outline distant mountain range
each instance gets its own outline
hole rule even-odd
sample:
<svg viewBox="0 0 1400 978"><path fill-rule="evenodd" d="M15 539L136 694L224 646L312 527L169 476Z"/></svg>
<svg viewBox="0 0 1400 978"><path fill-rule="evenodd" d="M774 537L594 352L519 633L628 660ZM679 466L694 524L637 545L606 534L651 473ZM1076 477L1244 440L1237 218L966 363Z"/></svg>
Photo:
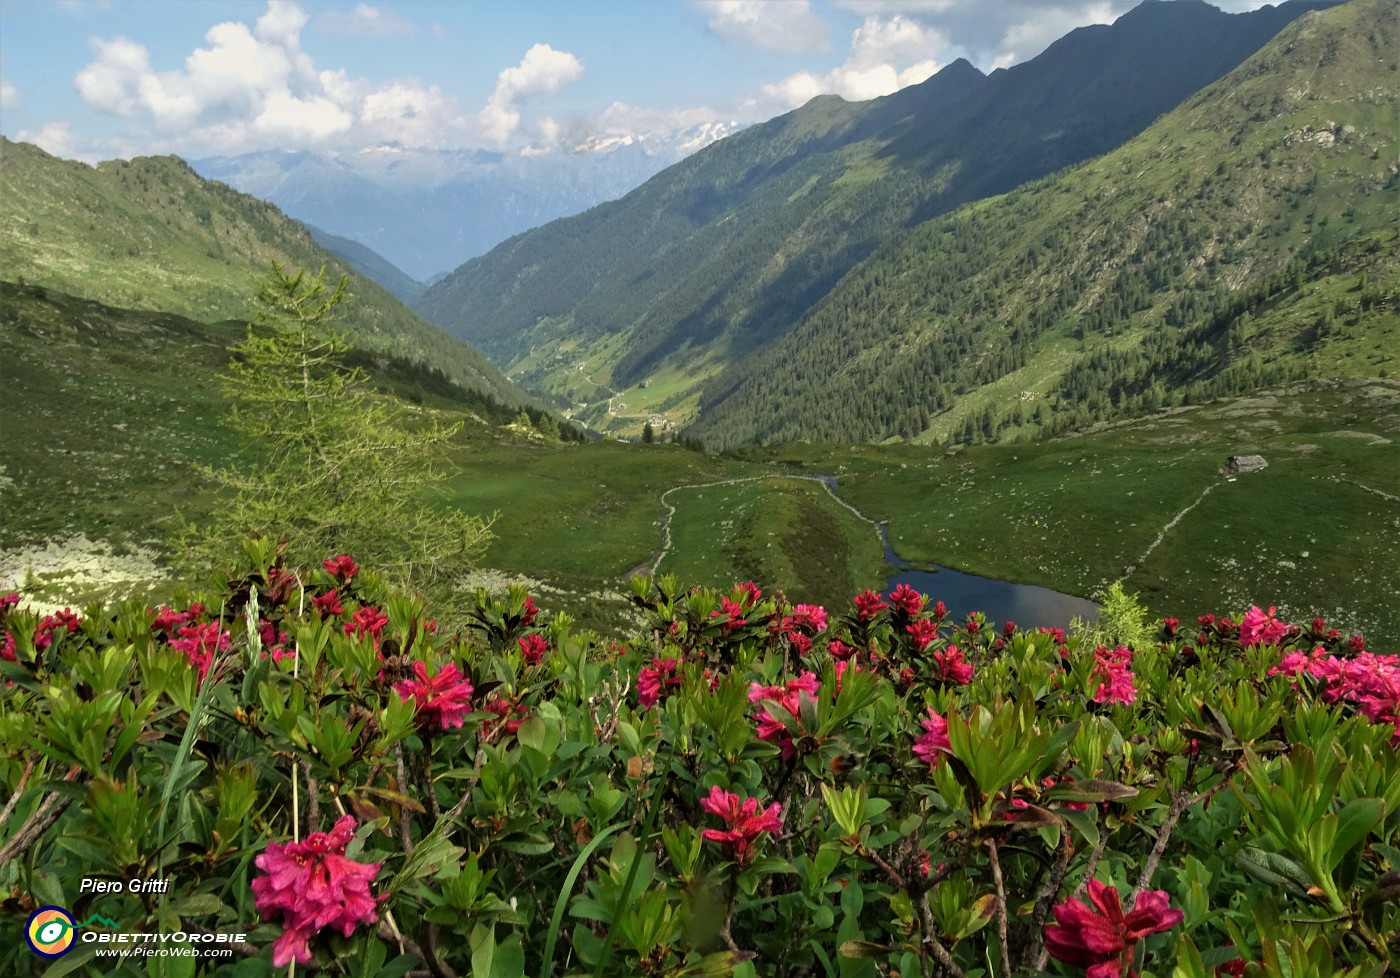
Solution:
<svg viewBox="0 0 1400 978"><path fill-rule="evenodd" d="M514 238L432 286L416 305L427 317L477 345L526 387L557 397L592 425L635 434L645 420L665 419L719 447L769 439L856 440L1007 437L1089 423L1193 389L1197 397L1311 370L1330 333L1232 328L1241 299L1247 319L1305 294L1297 285L1373 265L1370 273L1394 276L1381 235L1393 223L1397 46L1393 9L1381 0L1355 0L1346 6L1293 2L1233 16L1199 0L1144 3L1110 25L1077 29L1030 62L984 77L967 63L952 64L921 85L860 105L829 96L709 147L660 174L622 199ZM1179 354L1185 367L1157 372L1142 383L1147 363ZM1276 350L1278 362L1247 361L1250 345ZM1367 331L1385 304L1354 308Z"/></svg>
<svg viewBox="0 0 1400 978"><path fill-rule="evenodd" d="M735 123L711 123L667 133L591 138L570 148L518 153L410 149L394 143L343 154L272 151L193 160L190 165L200 174L276 204L291 216L334 235L369 247L417 282L425 282L525 230L622 196L662 169L740 128Z"/></svg>

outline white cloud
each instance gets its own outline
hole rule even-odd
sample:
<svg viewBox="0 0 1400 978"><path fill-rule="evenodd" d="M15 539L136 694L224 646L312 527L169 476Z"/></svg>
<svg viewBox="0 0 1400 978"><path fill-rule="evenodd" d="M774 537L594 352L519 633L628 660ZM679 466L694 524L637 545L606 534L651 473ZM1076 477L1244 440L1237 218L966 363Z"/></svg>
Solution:
<svg viewBox="0 0 1400 978"><path fill-rule="evenodd" d="M828 47L830 25L813 11L809 0L693 0L693 5L702 12L711 31L726 40L769 50L788 52L808 52L824 50Z"/></svg>
<svg viewBox="0 0 1400 978"><path fill-rule="evenodd" d="M339 9L323 11L317 18L317 26L330 33L379 37L415 34L417 29L413 22L389 10L360 3L349 12Z"/></svg>
<svg viewBox="0 0 1400 978"><path fill-rule="evenodd" d="M132 116L140 106L140 90L144 79L152 77L148 51L141 45L122 36L109 41L94 38L92 43L97 55L93 62L80 71L75 79L76 88L85 102L96 109L122 116Z"/></svg>
<svg viewBox="0 0 1400 978"><path fill-rule="evenodd" d="M312 58L301 48L301 33L309 21L306 12L288 0L272 0L252 27L235 21L216 24L178 70L157 71L145 46L127 38L93 39L94 58L74 79L83 101L100 111L152 124L141 145L184 151L210 149L228 153L264 148L317 148L399 140L406 145L436 148L464 140L469 122L454 100L414 79L399 79L380 85L349 76L343 69L318 71ZM561 76L554 63L537 55L511 71L505 90L511 98L549 89ZM366 24L364 5L344 14ZM392 21L368 19L382 29Z"/></svg>
<svg viewBox="0 0 1400 978"><path fill-rule="evenodd" d="M251 124L254 131L279 143L294 143L299 141L324 142L332 136L347 132L353 124L354 118L338 105L324 97L299 98L283 91L270 94Z"/></svg>
<svg viewBox="0 0 1400 978"><path fill-rule="evenodd" d="M959 0L836 0L836 7L867 15L888 14L911 14L943 12L958 5Z"/></svg>
<svg viewBox="0 0 1400 978"><path fill-rule="evenodd" d="M21 130L16 137L17 141L30 143L38 146L53 156L68 159L78 158L77 142L68 123L60 121L46 124L36 132Z"/></svg>
<svg viewBox="0 0 1400 978"><path fill-rule="evenodd" d="M794 108L821 94L837 94L849 100L861 101L889 94L903 87L926 80L942 66L937 56L948 44L940 32L908 17L897 15L892 17L870 16L854 31L846 59L841 65L822 75L805 71L792 74L777 83L764 86L756 97L749 100L748 107L755 109L776 105L780 110Z"/></svg>
<svg viewBox="0 0 1400 978"><path fill-rule="evenodd" d="M536 44L529 49L519 64L501 71L494 91L478 116L483 135L491 143L504 147L520 127L521 115L517 102L532 95L557 92L582 76L585 68L575 56L567 52L558 51L546 44Z"/></svg>
<svg viewBox="0 0 1400 978"><path fill-rule="evenodd" d="M13 85L7 81L0 79L0 110L14 108L20 104L21 100L19 90Z"/></svg>
<svg viewBox="0 0 1400 978"><path fill-rule="evenodd" d="M1035 10L1034 15L1014 22L1005 29L996 65L1003 66L1034 57L1055 41L1076 28L1096 24L1111 24L1118 16L1111 1L1100 0L1100 2L1067 4L1063 5L1048 4Z"/></svg>

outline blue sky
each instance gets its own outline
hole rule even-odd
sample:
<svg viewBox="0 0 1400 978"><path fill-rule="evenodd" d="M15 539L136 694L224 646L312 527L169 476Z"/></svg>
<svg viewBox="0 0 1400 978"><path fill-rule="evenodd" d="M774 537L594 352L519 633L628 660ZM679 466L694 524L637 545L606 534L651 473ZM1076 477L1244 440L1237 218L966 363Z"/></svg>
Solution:
<svg viewBox="0 0 1400 978"><path fill-rule="evenodd" d="M90 159L172 152L195 157L273 148L345 150L395 140L410 146L538 151L571 147L587 139L659 133L713 121L754 123L828 92L855 99L871 98L922 80L960 56L987 70L1025 60L1074 27L1109 22L1134 4L1129 0L437 0L0 0L0 132L68 157ZM1264 5L1250 0L1222 0L1215 5L1238 12Z"/></svg>

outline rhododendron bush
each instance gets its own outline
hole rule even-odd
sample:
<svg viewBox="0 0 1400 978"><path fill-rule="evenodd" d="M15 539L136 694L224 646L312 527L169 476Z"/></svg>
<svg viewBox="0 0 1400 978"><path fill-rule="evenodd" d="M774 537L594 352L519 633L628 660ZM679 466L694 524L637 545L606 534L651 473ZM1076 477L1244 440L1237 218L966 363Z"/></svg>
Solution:
<svg viewBox="0 0 1400 978"><path fill-rule="evenodd" d="M578 632L517 589L438 615L467 625L449 631L418 598L394 592L344 554L311 568L281 567L274 548L249 544L249 567L215 591L148 610L131 604L42 616L1 600L0 865L4 974L38 974L51 965L22 939L27 919L40 906L64 907L79 924L97 913L129 933L240 934L233 958L197 959L201 974L517 975L1057 976L1382 975L1400 950L1400 660L1316 621L1296 627L1257 607L1188 624L1171 619L1139 647L1085 647L1075 634L949 616L934 594L863 592L844 610L796 604L750 583L722 593L661 579L633 582L648 625L623 642ZM96 941L80 941L54 966L68 973L146 973L146 961L98 959ZM169 880L165 892L95 892L91 881Z"/></svg>

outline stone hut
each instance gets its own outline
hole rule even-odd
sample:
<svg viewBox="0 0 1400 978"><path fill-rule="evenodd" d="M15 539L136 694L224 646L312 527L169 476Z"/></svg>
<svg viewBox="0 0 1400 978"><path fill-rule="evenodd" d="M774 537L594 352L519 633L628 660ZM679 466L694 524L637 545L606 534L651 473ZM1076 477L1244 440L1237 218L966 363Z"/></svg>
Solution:
<svg viewBox="0 0 1400 978"><path fill-rule="evenodd" d="M1224 470L1227 475L1234 476L1239 474L1257 471L1266 468L1268 463L1262 455L1239 455L1228 457Z"/></svg>

